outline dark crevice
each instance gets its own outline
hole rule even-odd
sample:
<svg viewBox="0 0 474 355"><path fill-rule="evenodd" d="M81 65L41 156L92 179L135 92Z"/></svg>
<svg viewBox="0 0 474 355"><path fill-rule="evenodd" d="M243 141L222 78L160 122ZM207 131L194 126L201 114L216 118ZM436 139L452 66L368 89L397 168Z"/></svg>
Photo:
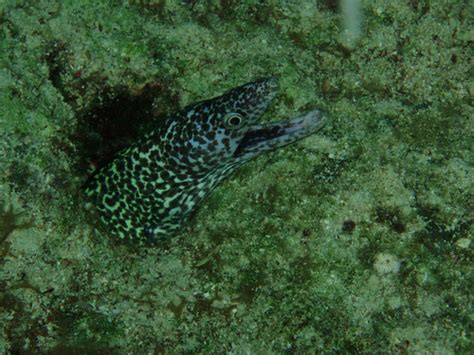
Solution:
<svg viewBox="0 0 474 355"><path fill-rule="evenodd" d="M92 104L91 108L80 114L78 119L79 125L72 140L77 144L81 153L88 162L96 166L102 166L112 159L115 154L138 139L140 133L155 122L153 111L153 102L155 97L160 94L160 89L152 86L146 86L139 95L132 94L125 87L117 88L105 88L96 102Z"/></svg>

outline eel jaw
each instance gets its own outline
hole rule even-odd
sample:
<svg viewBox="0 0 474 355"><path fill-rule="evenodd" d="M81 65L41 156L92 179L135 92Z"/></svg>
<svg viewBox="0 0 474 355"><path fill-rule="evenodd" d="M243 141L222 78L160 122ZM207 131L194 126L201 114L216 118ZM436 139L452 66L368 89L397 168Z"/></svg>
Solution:
<svg viewBox="0 0 474 355"><path fill-rule="evenodd" d="M250 127L240 142L234 153L234 157L240 160L249 160L259 155L263 152L273 150L288 145L317 132L324 126L327 121L327 116L322 110L314 110L288 121L280 121L275 123L254 125Z"/></svg>

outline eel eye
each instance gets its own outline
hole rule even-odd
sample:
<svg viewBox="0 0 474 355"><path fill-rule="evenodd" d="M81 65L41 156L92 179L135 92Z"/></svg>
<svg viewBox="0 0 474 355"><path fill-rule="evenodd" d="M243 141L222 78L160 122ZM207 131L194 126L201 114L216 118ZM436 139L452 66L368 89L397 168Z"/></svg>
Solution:
<svg viewBox="0 0 474 355"><path fill-rule="evenodd" d="M235 113L228 113L224 118L224 122L227 127L232 129L239 128L242 124L244 120L244 119L241 114Z"/></svg>

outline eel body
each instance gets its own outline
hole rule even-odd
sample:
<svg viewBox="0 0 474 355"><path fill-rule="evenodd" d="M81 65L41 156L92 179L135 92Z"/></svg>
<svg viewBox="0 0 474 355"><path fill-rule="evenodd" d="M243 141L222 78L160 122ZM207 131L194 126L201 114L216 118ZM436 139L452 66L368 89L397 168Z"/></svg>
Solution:
<svg viewBox="0 0 474 355"><path fill-rule="evenodd" d="M257 123L260 117L278 92L278 80L275 76L257 80L233 89L218 97L190 105L170 117L134 144L122 151L107 165L96 172L87 182L85 192L91 204L98 210L99 216L109 234L125 240L149 242L177 233L203 199L225 178L246 162L266 152L288 145L321 129L326 121L326 115L320 110L313 110L294 119L265 124Z"/></svg>

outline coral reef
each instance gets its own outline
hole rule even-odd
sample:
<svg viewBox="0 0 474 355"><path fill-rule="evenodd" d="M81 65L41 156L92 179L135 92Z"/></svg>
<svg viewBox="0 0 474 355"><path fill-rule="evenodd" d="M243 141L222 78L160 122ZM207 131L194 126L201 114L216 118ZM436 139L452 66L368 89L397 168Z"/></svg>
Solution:
<svg viewBox="0 0 474 355"><path fill-rule="evenodd" d="M473 7L468 1L361 1L361 32L350 44L345 41L338 1L226 0L192 1L161 0L125 1L7 1L0 3L0 252L0 353L416 353L466 353L472 350L473 218L473 119L474 87L471 80ZM281 92L265 118L269 121L317 107L327 110L332 120L322 133L296 145L255 160L218 188L184 231L158 247L133 249L117 243L95 228L94 219L84 211L81 186L93 169L179 107L220 93L225 89L270 73L281 77Z"/></svg>

